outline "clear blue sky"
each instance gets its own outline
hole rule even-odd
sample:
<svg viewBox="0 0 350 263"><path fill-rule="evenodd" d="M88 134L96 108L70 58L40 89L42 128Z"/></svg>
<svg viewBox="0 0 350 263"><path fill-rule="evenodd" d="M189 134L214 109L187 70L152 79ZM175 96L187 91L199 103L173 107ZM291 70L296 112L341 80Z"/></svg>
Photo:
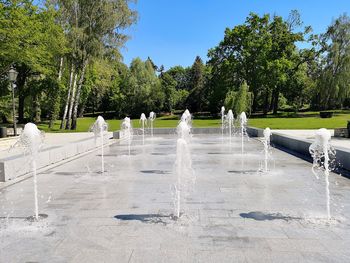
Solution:
<svg viewBox="0 0 350 263"><path fill-rule="evenodd" d="M324 32L329 24L342 13L350 14L350 0L138 0L137 4L132 6L139 14L138 22L126 31L131 38L122 50L124 61L128 66L133 58L138 57L145 60L149 55L157 65L163 64L166 69L174 65L191 66L197 54L207 61L207 51L218 44L223 38L225 28L234 26L242 23L251 11L261 15L265 13L276 14L287 18L290 11L294 9L298 10L305 25L311 25L315 33Z"/></svg>

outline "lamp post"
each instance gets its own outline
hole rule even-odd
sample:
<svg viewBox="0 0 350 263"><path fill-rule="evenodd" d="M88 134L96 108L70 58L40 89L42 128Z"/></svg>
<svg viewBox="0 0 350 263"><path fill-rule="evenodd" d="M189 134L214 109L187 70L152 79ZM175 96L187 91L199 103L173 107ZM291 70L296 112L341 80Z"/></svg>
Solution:
<svg viewBox="0 0 350 263"><path fill-rule="evenodd" d="M14 82L16 81L18 73L14 68L12 65L8 73L8 77L10 82L12 92L13 116L13 120L14 136L17 136L16 116L15 107L15 97L14 88L15 90Z"/></svg>

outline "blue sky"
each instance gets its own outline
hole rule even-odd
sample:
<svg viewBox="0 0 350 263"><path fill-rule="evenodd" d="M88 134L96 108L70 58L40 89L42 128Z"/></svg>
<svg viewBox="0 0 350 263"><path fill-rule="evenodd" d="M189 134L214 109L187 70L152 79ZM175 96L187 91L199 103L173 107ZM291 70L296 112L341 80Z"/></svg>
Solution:
<svg viewBox="0 0 350 263"><path fill-rule="evenodd" d="M346 13L350 15L350 0L228 0L139 0L133 8L137 10L139 14L138 22L126 31L131 38L122 50L124 61L128 66L133 58L139 57L143 60L150 56L157 66L162 64L167 68L177 65L188 66L192 65L196 55L200 55L205 62L208 49L217 45L223 39L225 27L233 27L242 23L251 11L261 15L265 13L276 14L287 18L290 11L297 8L305 25L311 25L315 33L324 32L330 23L341 14Z"/></svg>

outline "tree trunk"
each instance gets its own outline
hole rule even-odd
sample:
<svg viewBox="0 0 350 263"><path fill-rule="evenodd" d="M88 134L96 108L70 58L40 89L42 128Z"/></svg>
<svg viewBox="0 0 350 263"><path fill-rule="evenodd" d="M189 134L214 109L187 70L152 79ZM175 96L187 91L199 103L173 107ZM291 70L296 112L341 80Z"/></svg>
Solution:
<svg viewBox="0 0 350 263"><path fill-rule="evenodd" d="M253 92L253 96L252 109L253 112L256 112L257 108L257 101L258 95L257 97L257 92L254 88Z"/></svg>
<svg viewBox="0 0 350 263"><path fill-rule="evenodd" d="M25 87L27 76L27 71L25 67L19 67L18 70L19 72L16 84L19 99L18 102L18 123L23 123L24 121L24 105L25 99L28 95L27 91L25 91Z"/></svg>
<svg viewBox="0 0 350 263"><path fill-rule="evenodd" d="M24 106L25 96L26 98L25 93L20 92L20 89L18 89L19 96L18 105L18 123L23 123L24 121Z"/></svg>
<svg viewBox="0 0 350 263"><path fill-rule="evenodd" d="M275 97L276 96L272 95L270 100L269 107L269 112L272 111L273 111L274 107L274 103ZM274 94L275 90L271 93Z"/></svg>
<svg viewBox="0 0 350 263"><path fill-rule="evenodd" d="M273 114L277 114L278 110L279 94L279 89L277 88L274 93L273 108Z"/></svg>
<svg viewBox="0 0 350 263"><path fill-rule="evenodd" d="M267 87L266 89L264 101L264 103L263 114L266 115L267 115L269 108L269 91Z"/></svg>
<svg viewBox="0 0 350 263"><path fill-rule="evenodd" d="M55 121L57 118L59 114L60 94L60 83L62 78L63 70L63 57L61 57L60 60L59 70L57 79L58 85L56 92L54 95L53 104L55 105L51 105L52 107L50 117L49 125L49 129L52 129Z"/></svg>
<svg viewBox="0 0 350 263"><path fill-rule="evenodd" d="M80 77L78 84L76 97L75 100L74 109L73 113L71 129L74 130L76 130L77 123L78 109L80 98L82 86L84 79L85 71L88 64L88 59L86 59L83 63L82 71Z"/></svg>
<svg viewBox="0 0 350 263"><path fill-rule="evenodd" d="M61 126L60 124L60 129L64 129L66 123L65 123L68 111L70 99L71 97L73 83L73 79L75 75L74 74L74 64L72 63L71 67L70 76L69 85L67 95L67 99L65 105L64 112L62 117Z"/></svg>
<svg viewBox="0 0 350 263"><path fill-rule="evenodd" d="M63 63L64 61L62 56L60 59L60 63L58 75L58 79L57 77L58 82L60 82L62 77L63 71Z"/></svg>
<svg viewBox="0 0 350 263"><path fill-rule="evenodd" d="M71 129L71 123L73 107L75 99L76 85L78 76L77 73L75 73L72 87L72 92L71 94L69 108L68 115L66 123L66 129Z"/></svg>
<svg viewBox="0 0 350 263"><path fill-rule="evenodd" d="M86 103L82 104L79 110L78 118L79 116L79 118L83 117L83 114L85 109Z"/></svg>
<svg viewBox="0 0 350 263"><path fill-rule="evenodd" d="M34 123L40 123L41 121L41 116L40 99L40 93L34 96L34 114L33 118Z"/></svg>

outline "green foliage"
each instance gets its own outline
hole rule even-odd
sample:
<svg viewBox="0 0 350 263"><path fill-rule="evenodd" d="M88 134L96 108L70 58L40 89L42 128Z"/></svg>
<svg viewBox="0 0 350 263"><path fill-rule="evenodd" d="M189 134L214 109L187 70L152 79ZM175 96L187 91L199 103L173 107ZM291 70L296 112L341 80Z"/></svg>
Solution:
<svg viewBox="0 0 350 263"><path fill-rule="evenodd" d="M246 112L250 112L251 105L252 101L251 98L252 94L248 91L248 86L246 82L244 81L241 85L238 91L234 91L232 90L228 92L227 93L225 99L225 105L226 109L232 109L235 114L238 115L242 112L244 111Z"/></svg>
<svg viewBox="0 0 350 263"><path fill-rule="evenodd" d="M56 12L52 9L39 8L32 3L32 1L26 0L19 1L8 1L0 3L0 36L0 59L4 70L11 64L26 64L32 71L46 74L54 71L55 63L55 58L65 52L65 39L62 28L55 22L56 16Z"/></svg>
<svg viewBox="0 0 350 263"><path fill-rule="evenodd" d="M206 102L205 90L206 78L205 66L202 61L202 59L198 56L197 56L189 72L189 82L190 92L187 101L187 106L190 110L194 112L198 112L202 111L205 107L207 103Z"/></svg>
<svg viewBox="0 0 350 263"><path fill-rule="evenodd" d="M165 96L161 89L161 84L152 65L148 59L144 63L140 58L136 58L131 62L130 69L125 85L123 87L123 91L127 104L124 109L126 114L138 115L143 112L147 113L163 107Z"/></svg>
<svg viewBox="0 0 350 263"><path fill-rule="evenodd" d="M164 106L164 110L171 112L173 111L173 108L177 102L178 96L177 98L177 94L176 85L177 83L172 77L169 73L165 72L166 73L161 74L160 78L161 82L161 85L164 93L166 94Z"/></svg>
<svg viewBox="0 0 350 263"><path fill-rule="evenodd" d="M232 29L226 28L224 38L217 47L209 50L208 54L209 60L208 64L211 68L212 75L211 82L212 89L209 94L211 98L211 110L216 112L221 104L227 93L233 87L238 87L243 80L246 80L253 95L253 110L263 109L265 113L271 108L277 111L278 105L279 93L283 92L289 88L287 84L288 80L293 76L295 70L298 69L302 59L297 50L295 43L299 41L303 41L307 31L294 33L293 24L301 24L297 18L292 22L284 21L279 15L272 18L268 15L259 16L252 13L247 18L244 24L236 26ZM295 12L292 16L296 16Z"/></svg>
<svg viewBox="0 0 350 263"><path fill-rule="evenodd" d="M324 35L324 40L328 45L320 66L322 69L318 83L318 87L319 89L317 95L319 98L318 103L322 109L330 109L342 106L345 99L350 97L350 18L346 15L342 15L329 26L327 31Z"/></svg>

